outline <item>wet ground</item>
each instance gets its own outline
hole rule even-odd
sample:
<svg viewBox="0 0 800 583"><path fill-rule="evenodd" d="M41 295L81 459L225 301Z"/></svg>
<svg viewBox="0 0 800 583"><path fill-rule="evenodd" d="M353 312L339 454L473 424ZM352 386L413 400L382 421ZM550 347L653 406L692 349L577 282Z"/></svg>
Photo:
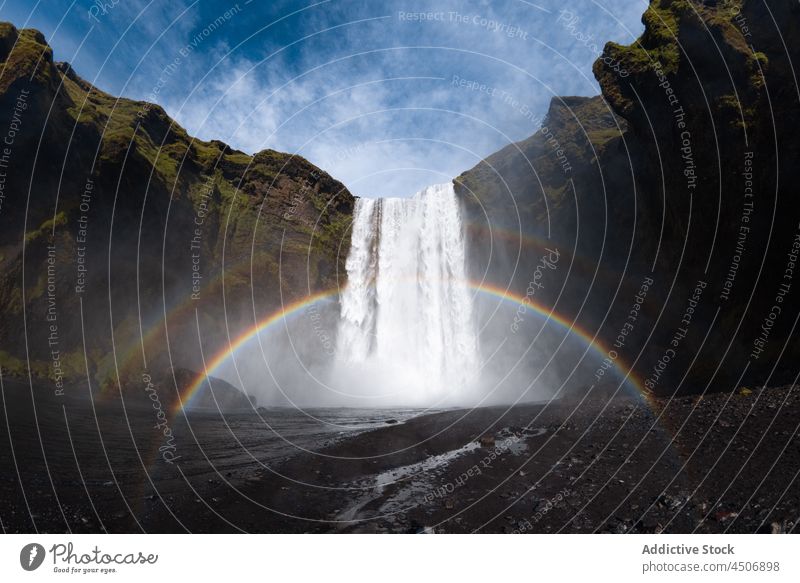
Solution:
<svg viewBox="0 0 800 583"><path fill-rule="evenodd" d="M86 403L44 403L37 407L41 440L32 416L28 386L6 386L0 442L2 476L0 518L8 531L281 532L795 532L800 512L800 389L788 387L745 390L672 400L611 399L598 394L553 404L436 412L316 410L317 421L290 409L224 416L207 414L174 418L176 459L169 463L159 451L165 439L152 425L152 410L128 406L126 417L117 400L90 408Z"/></svg>
<svg viewBox="0 0 800 583"><path fill-rule="evenodd" d="M303 453L316 452L342 438L405 419L418 412L411 410L310 409L301 413L287 408L225 414L194 411L187 416L162 407L163 417L149 400L122 400L105 397L90 397L81 387L68 387L65 397L55 397L51 391L35 387L33 394L28 383L4 379L0 412L0 524L6 532L136 532L156 530L174 532L189 530L182 513L197 515L196 502L211 516L218 517L215 507L221 499L202 495L217 484L235 493L262 471L269 471L285 459Z"/></svg>

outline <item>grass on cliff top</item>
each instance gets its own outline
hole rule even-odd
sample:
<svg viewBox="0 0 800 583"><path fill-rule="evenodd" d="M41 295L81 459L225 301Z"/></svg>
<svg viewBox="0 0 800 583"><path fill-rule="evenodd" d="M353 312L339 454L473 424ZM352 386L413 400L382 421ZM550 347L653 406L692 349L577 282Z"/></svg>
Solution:
<svg viewBox="0 0 800 583"><path fill-rule="evenodd" d="M653 68L653 63L658 61L666 74L676 73L680 60L680 51L677 40L681 21L689 15L694 15L695 7L686 0L654 0L641 17L646 30L639 39L630 45L626 46L615 43L608 43L607 48L608 55L621 62L626 70L634 74L644 72Z"/></svg>
<svg viewBox="0 0 800 583"><path fill-rule="evenodd" d="M178 176L185 155L202 167L211 167L227 149L222 159L235 165L247 165L253 158L243 153L232 151L219 142L205 142L192 139L184 128L172 120L159 105L115 97L78 78L64 65L55 66L51 49L40 32L32 29L17 30L11 23L1 22L0 27L0 44L8 53L3 64L3 74L0 78L0 91L5 90L18 79L25 77L30 79L32 84L44 87L54 80L61 82L60 93L67 101L66 111L77 126L93 126L99 135L103 135L100 156L101 161L118 162L132 141L137 152L144 156L155 168L157 176L167 185L173 185Z"/></svg>
<svg viewBox="0 0 800 583"><path fill-rule="evenodd" d="M229 177L246 170L249 178L268 183L275 179L279 173L293 179L313 170L323 173L302 157L265 149L254 156L232 149L217 140L207 142L192 138L185 129L171 119L160 105L114 97L79 78L67 64L54 64L51 50L42 34L34 29L16 29L12 24L0 22L0 57L6 56L4 72L0 80L0 92L24 75L32 78L32 83L42 86L61 84L59 99L65 99L64 106L71 120L64 125L67 136L75 125L93 129L102 139L99 162L121 163L129 147L153 166L155 177L169 190L176 186L178 191L184 191L190 184L215 167L225 167ZM57 124L53 117L49 124Z"/></svg>
<svg viewBox="0 0 800 583"><path fill-rule="evenodd" d="M34 83L49 83L51 76L52 50L46 43L42 34L38 31L31 29L18 30L11 24L7 22L0 22L0 44L6 49L14 48L9 53L4 63L3 73L0 77L0 91L5 91L16 80L23 77L31 78Z"/></svg>
<svg viewBox="0 0 800 583"><path fill-rule="evenodd" d="M637 41L628 46L609 42L609 54L614 58L621 60L626 69L634 73L643 72L653 68L653 61L659 62L665 73L672 74L677 71L681 58L681 52L678 40L681 28L687 20L703 21L705 26L716 29L723 35L729 44L747 53L751 52L741 30L735 23L735 19L742 9L743 0L719 0L715 7L710 7L688 0L653 0L642 16L645 31Z"/></svg>

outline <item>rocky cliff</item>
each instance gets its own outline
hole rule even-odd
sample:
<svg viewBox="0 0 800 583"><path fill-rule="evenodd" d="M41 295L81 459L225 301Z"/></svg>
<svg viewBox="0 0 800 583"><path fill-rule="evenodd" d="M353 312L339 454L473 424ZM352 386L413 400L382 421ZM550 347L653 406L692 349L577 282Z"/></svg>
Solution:
<svg viewBox="0 0 800 583"><path fill-rule="evenodd" d="M206 142L192 138L157 105L112 97L80 78L67 63L54 63L52 52L40 32L0 23L0 172L0 363L4 375L28 376L27 361L35 378L49 378L56 390L72 379L87 378L113 392L147 370L173 365L202 370L201 350L206 359L283 303L336 286L349 243L348 227L354 199L343 185L301 157L266 150L251 156L216 141Z"/></svg>
<svg viewBox="0 0 800 583"><path fill-rule="evenodd" d="M798 59L800 8L790 0L653 0L643 17L645 32L630 47L609 43L594 68L602 96L554 98L542 129L531 138L504 148L455 180L468 212L475 275L527 295L539 258L555 247L563 258L535 297L613 349L613 358L632 366L642 385L660 395L793 379L792 363L800 347L792 342L800 283L795 267L800 247L800 207L796 201L800 93L793 64ZM112 392L151 369L169 366L202 369L203 361L281 304L340 284L353 199L344 186L302 158L267 150L250 157L221 143L194 140L157 105L111 97L80 78L67 64L56 63L40 32L0 25L0 298L0 364L5 375L36 376L53 382L88 377Z"/></svg>
<svg viewBox="0 0 800 583"><path fill-rule="evenodd" d="M477 271L498 264L497 275L516 265L511 285L523 295L542 247L558 245L568 259L539 297L614 348L616 357L633 364L642 384L655 393L696 392L746 383L763 384L794 379L793 362L800 348L792 339L800 290L796 263L800 239L796 129L800 105L795 69L800 45L800 6L788 0L652 0L643 17L644 34L630 47L609 43L593 68L603 94L594 99L555 98L541 130L532 138L505 148L455 180L480 238L479 250L493 239L494 260L484 255ZM642 308L629 320L634 305Z"/></svg>

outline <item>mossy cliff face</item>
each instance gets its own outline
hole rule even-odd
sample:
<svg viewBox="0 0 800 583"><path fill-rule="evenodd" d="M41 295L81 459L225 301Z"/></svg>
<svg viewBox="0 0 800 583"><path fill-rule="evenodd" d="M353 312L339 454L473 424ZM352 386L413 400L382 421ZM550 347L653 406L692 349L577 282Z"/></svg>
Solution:
<svg viewBox="0 0 800 583"><path fill-rule="evenodd" d="M507 264L489 272L500 276L509 266L517 266L511 285L522 294L543 245L558 245L570 262L553 274L548 288L538 298L613 345L644 282L654 280L634 326L617 352L656 393L731 388L747 364L742 383L775 383L793 375L789 361L800 354L800 345L788 340L797 311L800 281L792 275L800 219L798 158L800 142L796 135L800 114L795 64L800 56L800 8L796 2L752 0L653 0L643 17L645 32L630 47L609 43L593 68L603 93L598 99L554 99L545 127L533 137L503 150L455 180L473 220L488 235L488 220L493 224L493 255ZM500 228L522 231L523 237L504 242ZM559 162L559 152L570 161L569 172ZM476 276L489 262L486 253Z"/></svg>
<svg viewBox="0 0 800 583"><path fill-rule="evenodd" d="M354 199L341 183L300 157L267 150L251 156L216 141L204 142L192 138L157 105L115 98L84 82L67 64L53 62L52 52L39 32L0 24L0 136L4 141L0 211L0 310L0 364L5 374L27 376L26 359L36 377L86 378L87 367L93 382L115 390L117 378L136 379L144 372L143 343L149 369L169 365L202 368L197 329L207 359L246 329L287 302L337 286L349 242L349 224Z"/></svg>

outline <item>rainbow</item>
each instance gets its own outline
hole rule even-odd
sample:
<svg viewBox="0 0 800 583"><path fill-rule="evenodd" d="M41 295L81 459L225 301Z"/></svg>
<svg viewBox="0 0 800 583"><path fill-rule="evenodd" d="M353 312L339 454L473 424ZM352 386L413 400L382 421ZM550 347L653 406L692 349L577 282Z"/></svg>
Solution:
<svg viewBox="0 0 800 583"><path fill-rule="evenodd" d="M197 302L187 298L163 310L163 314L157 317L147 326L140 326L139 330L144 330L136 338L129 341L125 350L120 352L121 356L118 367L120 376L124 377L128 372L146 365L146 354L157 341L164 339L168 323L182 319L197 307ZM335 296L337 292L332 290L311 295L277 311L259 324L251 327L230 344L224 355L228 356L248 340L276 321L290 316L317 301ZM553 241L530 235L526 235L521 232L473 223L467 227L479 234L486 234L506 241L519 241L522 246L543 249ZM471 286L475 289L514 303L530 303L522 297L484 284ZM224 275L249 264L247 258L218 273L205 284L204 297L208 297L211 291L222 284ZM176 412L181 410L183 401L193 396L199 389L208 375L203 374L187 389L179 391L177 404L173 408ZM557 318L555 314L537 306L535 311L562 324L567 321L562 318ZM210 371L218 368L217 358L224 356L218 353L206 368ZM587 341L589 335L584 335L571 323L566 327L570 328ZM571 261L583 263L578 256L573 256ZM101 388L112 385L107 381L100 384ZM596 340L589 344L598 344Z"/></svg>
<svg viewBox="0 0 800 583"><path fill-rule="evenodd" d="M597 338L597 334L593 335L579 327L576 323L537 302L531 297L518 295L505 289L485 283L481 284L472 284L471 287L476 290L498 298L502 300L525 306L533 310L536 314L557 324L564 329L583 340L592 350L602 358L606 358L611 350ZM615 366L632 385L643 395L649 394L643 388L642 380L628 364L618 356L614 361Z"/></svg>
<svg viewBox="0 0 800 583"><path fill-rule="evenodd" d="M217 353L205 367L205 372L198 375L192 383L178 395L178 400L171 410L174 415L190 404L192 400L200 391L206 379L210 376L240 348L260 333L275 324L284 320L319 301L332 298L338 294L338 289L325 291L307 296L284 306L257 324L252 326L241 334L224 349Z"/></svg>
<svg viewBox="0 0 800 583"><path fill-rule="evenodd" d="M307 296L283 307L243 332L224 349L217 353L190 385L179 393L177 402L173 406L172 411L173 415L190 406L193 399L198 395L208 379L245 344L262 332L320 301L333 298L338 295L339 289L334 289ZM523 306L544 318L555 323L581 339L597 354L602 358L606 358L610 351L594 336L579 327L572 321L547 308L530 297L522 296L501 288L484 283L471 283L470 288L508 302ZM647 392L643 390L641 380L635 373L619 356L614 361L614 366L641 394L646 396Z"/></svg>

